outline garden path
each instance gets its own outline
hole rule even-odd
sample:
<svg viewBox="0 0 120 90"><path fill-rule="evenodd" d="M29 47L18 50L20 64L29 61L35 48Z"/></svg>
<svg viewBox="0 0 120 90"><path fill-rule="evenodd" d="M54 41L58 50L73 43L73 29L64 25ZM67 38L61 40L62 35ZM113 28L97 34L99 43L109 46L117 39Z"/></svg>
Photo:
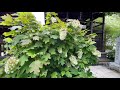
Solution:
<svg viewBox="0 0 120 90"><path fill-rule="evenodd" d="M90 66L91 72L93 73L93 77L94 76L97 78L120 78L120 73L117 72L113 70L108 69L107 67L100 65L96 65L98 66Z"/></svg>

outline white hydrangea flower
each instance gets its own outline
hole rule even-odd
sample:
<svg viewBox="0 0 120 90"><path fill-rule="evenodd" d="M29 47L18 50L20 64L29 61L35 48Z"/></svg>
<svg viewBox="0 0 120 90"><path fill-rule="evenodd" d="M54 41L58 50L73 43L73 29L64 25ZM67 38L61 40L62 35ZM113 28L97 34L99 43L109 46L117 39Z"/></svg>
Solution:
<svg viewBox="0 0 120 90"><path fill-rule="evenodd" d="M95 49L95 50L92 51L93 55L98 56L96 57L101 57L101 52Z"/></svg>
<svg viewBox="0 0 120 90"><path fill-rule="evenodd" d="M69 59L73 65L77 65L78 63L78 62L75 56L73 55L72 54L69 58Z"/></svg>
<svg viewBox="0 0 120 90"><path fill-rule="evenodd" d="M5 72L8 74L13 73L13 70L17 64L18 64L19 60L12 56L13 57L10 57L7 61L5 65Z"/></svg>
<svg viewBox="0 0 120 90"><path fill-rule="evenodd" d="M77 52L78 54L78 58L81 59L83 54L82 50L81 49Z"/></svg>
<svg viewBox="0 0 120 90"><path fill-rule="evenodd" d="M66 20L69 21L68 24L69 26L70 24L74 27L77 28L77 27L81 28L81 25L79 20L70 19Z"/></svg>
<svg viewBox="0 0 120 90"><path fill-rule="evenodd" d="M22 29L22 26L13 26L10 28L9 29L13 30L18 29Z"/></svg>
<svg viewBox="0 0 120 90"><path fill-rule="evenodd" d="M55 17L51 17L51 19L52 23L58 22L57 21L57 19Z"/></svg>
<svg viewBox="0 0 120 90"><path fill-rule="evenodd" d="M81 26L79 20L73 20L73 23L72 23L75 28L76 26L76 28Z"/></svg>
<svg viewBox="0 0 120 90"><path fill-rule="evenodd" d="M60 36L60 40L64 40L66 38L67 34L67 30L60 30L59 34Z"/></svg>
<svg viewBox="0 0 120 90"><path fill-rule="evenodd" d="M34 36L33 39L34 40L39 40L39 37L38 36Z"/></svg>

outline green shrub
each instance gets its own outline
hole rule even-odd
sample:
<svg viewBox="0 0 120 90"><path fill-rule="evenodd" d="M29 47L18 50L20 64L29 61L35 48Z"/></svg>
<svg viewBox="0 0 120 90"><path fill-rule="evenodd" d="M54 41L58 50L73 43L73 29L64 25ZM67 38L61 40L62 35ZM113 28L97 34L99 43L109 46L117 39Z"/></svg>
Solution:
<svg viewBox="0 0 120 90"><path fill-rule="evenodd" d="M120 24L119 26L120 22L120 16L118 14L114 14L110 16L106 16L106 27L105 25L106 29L105 27L106 37L106 42L107 40L106 45L107 47L105 48L109 49L114 50L116 45L115 43L117 42L115 41L118 36L119 38L120 34Z"/></svg>
<svg viewBox="0 0 120 90"><path fill-rule="evenodd" d="M91 40L97 35L95 34L86 35L87 31L88 30L81 30L80 26L80 22L77 20L72 20L67 23L63 22L58 18L56 13L52 12L48 12L46 18L46 25L42 25L36 21L35 17L29 12L19 12L17 13L18 17L17 18L13 18L9 15L2 16L3 21L4 20L1 24L1 25L5 25L12 26L10 32L5 32L3 35L5 36L6 48L6 52L7 52L9 56L2 61L3 65L1 69L0 75L1 77L10 78L64 78L69 77L88 78L92 77L92 73L90 71L89 66L96 63L97 59L97 57L101 55L99 51L97 51L95 46L94 45L95 42Z"/></svg>
<svg viewBox="0 0 120 90"><path fill-rule="evenodd" d="M116 42L116 38L120 36L120 24L119 26L120 22L120 14L118 13L110 15L108 15L106 17L106 29L105 27L106 35L106 48L107 50L111 50L107 55L108 59L111 59L109 60L114 61L115 57Z"/></svg>
<svg viewBox="0 0 120 90"><path fill-rule="evenodd" d="M115 57L115 50L113 50L107 53L107 58L111 60L112 61L114 61Z"/></svg>

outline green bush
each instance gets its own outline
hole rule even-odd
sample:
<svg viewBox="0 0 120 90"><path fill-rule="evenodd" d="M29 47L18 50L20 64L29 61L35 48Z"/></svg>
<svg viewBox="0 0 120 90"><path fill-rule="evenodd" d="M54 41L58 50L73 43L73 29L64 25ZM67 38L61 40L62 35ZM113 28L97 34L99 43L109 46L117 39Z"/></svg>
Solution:
<svg viewBox="0 0 120 90"><path fill-rule="evenodd" d="M120 24L119 26L120 22L120 17L119 13L115 13L117 14L107 15L106 18L106 25L105 29L106 35L106 49L108 50L112 50L107 54L107 58L111 60L112 61L114 61L115 57L115 53L116 43L116 38L120 36Z"/></svg>
<svg viewBox="0 0 120 90"><path fill-rule="evenodd" d="M115 49L115 45L116 41L115 43L116 38L120 36L120 24L119 26L120 22L120 17L119 13L111 12L114 14L110 15L106 15L105 18L105 33L106 45L106 49L110 50ZM100 18L99 18L94 21L101 22L102 22L102 19ZM101 28L99 27L95 28L99 30Z"/></svg>
<svg viewBox="0 0 120 90"><path fill-rule="evenodd" d="M120 24L119 26L120 22L120 16L118 14L114 14L110 16L106 16L106 27L105 25L106 29L105 27L106 35L106 40L107 42L106 43L107 47L105 48L110 49L112 50L113 49L114 50L116 45L116 41L115 41L118 36L119 38L120 34Z"/></svg>
<svg viewBox="0 0 120 90"><path fill-rule="evenodd" d="M107 58L111 60L112 61L114 61L115 57L115 50L113 50L107 53Z"/></svg>
<svg viewBox="0 0 120 90"><path fill-rule="evenodd" d="M92 73L90 71L89 66L96 63L98 57L101 55L99 51L97 51L95 46L94 45L95 42L91 40L97 35L95 34L86 35L87 31L88 30L81 30L80 26L80 22L77 20L70 20L66 23L67 22L63 22L58 18L56 13L52 12L48 12L46 18L46 24L42 26L41 24L37 22L34 16L29 12L19 12L17 13L18 17L17 18L13 18L9 15L2 16L3 21L4 20L1 24L2 25L6 25L11 26L10 31L11 32L6 32L3 34L5 37L4 41L6 42L6 51L9 56L2 61L0 62L4 65L3 66L0 70L0 75L1 77L10 78L60 78L73 77L84 78L88 78L92 77Z"/></svg>
<svg viewBox="0 0 120 90"><path fill-rule="evenodd" d="M107 58L111 60L112 61L114 61L115 57L115 53L116 43L116 38L120 36L120 24L119 26L120 22L120 13L112 12L112 13L105 16L105 39L106 47L105 47L107 52L108 51L109 51L107 55ZM95 20L98 22L102 22L102 20L103 19L99 18ZM101 27L97 27L98 31L100 28Z"/></svg>

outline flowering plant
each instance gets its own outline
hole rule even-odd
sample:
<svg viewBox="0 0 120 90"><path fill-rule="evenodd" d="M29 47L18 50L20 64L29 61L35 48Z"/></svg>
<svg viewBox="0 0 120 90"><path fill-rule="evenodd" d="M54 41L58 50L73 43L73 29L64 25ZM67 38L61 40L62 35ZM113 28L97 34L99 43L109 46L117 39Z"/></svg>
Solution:
<svg viewBox="0 0 120 90"><path fill-rule="evenodd" d="M97 57L101 55L100 54L98 50L97 52L95 45L94 47L94 41L92 41L92 38L95 38L96 34L91 34L87 35L87 30L81 30L80 26L79 28L80 22L73 20L75 21L64 22L62 21L58 18L56 13L52 12L48 12L46 16L46 24L43 26L35 20L35 17L29 12L18 12L18 17L13 19L10 15L6 15L2 17L5 20L0 24L5 25L12 25L12 29L10 32L6 32L4 33L6 45L6 49L8 53L10 56L10 58L5 58L3 65L2 71L3 71L0 75L2 77L23 78L46 78L44 77L51 78L56 78L77 77L81 78L88 77L92 77L92 73L90 71L89 66L96 63Z"/></svg>

